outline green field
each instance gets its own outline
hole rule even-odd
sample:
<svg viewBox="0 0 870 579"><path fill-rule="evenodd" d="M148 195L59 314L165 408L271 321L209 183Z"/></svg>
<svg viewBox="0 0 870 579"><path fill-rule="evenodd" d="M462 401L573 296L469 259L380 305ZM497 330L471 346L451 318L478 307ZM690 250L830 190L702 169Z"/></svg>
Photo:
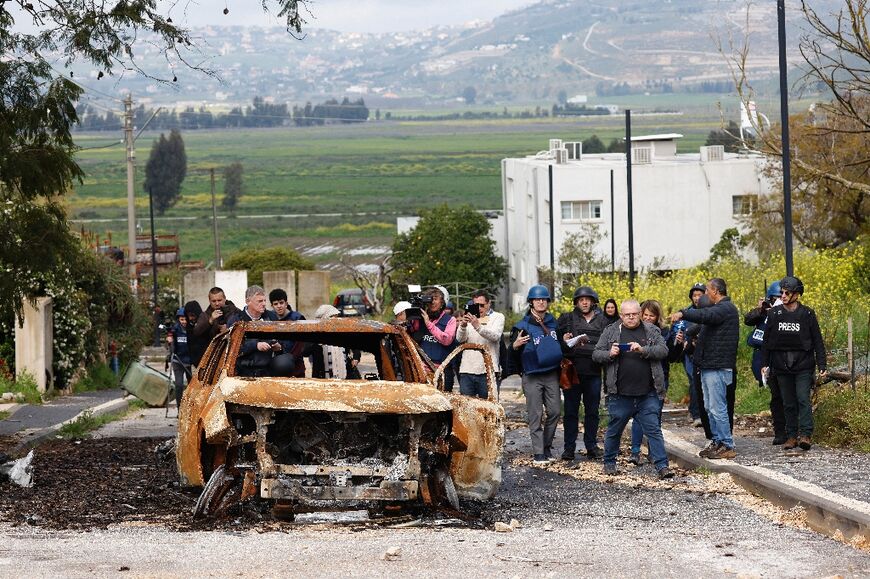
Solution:
<svg viewBox="0 0 870 579"><path fill-rule="evenodd" d="M396 216L415 214L419 209L438 204L466 203L480 209L501 209L500 165L502 158L532 154L547 148L548 139L583 140L596 133L605 143L624 134L623 116L566 119L420 122L372 122L360 125L330 125L325 127L183 132L188 159L188 174L179 203L156 221L158 232L180 234L183 259L211 261L213 254L209 168L216 168L218 200L222 193L222 168L236 161L243 163L246 190L235 217L219 220L224 258L239 247L250 244L303 246L341 240L341 247L389 245L395 230ZM72 219L82 219L76 225L104 236L110 233L114 244L126 245L126 171L123 147L87 149L111 142L115 134L81 134L76 141L84 148L77 157L87 176L67 199ZM718 118L705 112L688 115L633 116L633 134L676 131L686 136L678 142L680 152L698 151L709 131L718 127ZM137 219L147 232L148 200L140 189L152 140L160 135L145 132L137 143ZM311 256L318 262L333 260L338 249ZM246 218L263 215L287 217Z"/></svg>

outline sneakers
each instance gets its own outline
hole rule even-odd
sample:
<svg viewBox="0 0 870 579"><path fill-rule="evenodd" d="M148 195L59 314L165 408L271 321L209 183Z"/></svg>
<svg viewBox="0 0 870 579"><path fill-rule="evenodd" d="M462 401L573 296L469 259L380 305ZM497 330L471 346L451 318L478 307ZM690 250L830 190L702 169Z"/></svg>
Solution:
<svg viewBox="0 0 870 579"><path fill-rule="evenodd" d="M575 454L572 450L571 452L566 451L561 454L561 460L566 461L573 461L575 458Z"/></svg>
<svg viewBox="0 0 870 579"><path fill-rule="evenodd" d="M695 418L694 420L693 418L692 425L695 427L703 427L703 424L700 418Z"/></svg>
<svg viewBox="0 0 870 579"><path fill-rule="evenodd" d="M658 478L662 480L666 479L670 479L675 476L673 472L668 467L664 467L658 471Z"/></svg>
<svg viewBox="0 0 870 579"><path fill-rule="evenodd" d="M590 460L595 460L603 458L603 452L600 448L596 446L597 447L588 448L586 452L586 458Z"/></svg>
<svg viewBox="0 0 870 579"><path fill-rule="evenodd" d="M603 473L606 475L617 475L618 471L617 467L615 463L605 463L603 467Z"/></svg>
<svg viewBox="0 0 870 579"><path fill-rule="evenodd" d="M628 462L636 466L644 465L645 460L640 453L632 453L630 457Z"/></svg>
<svg viewBox="0 0 870 579"><path fill-rule="evenodd" d="M782 446L783 450L792 450L796 448L798 444L798 443L797 439L793 437L789 437Z"/></svg>
<svg viewBox="0 0 870 579"><path fill-rule="evenodd" d="M710 441L707 446L698 453L699 456L703 458L709 458L711 454L717 451L719 447L718 443Z"/></svg>
<svg viewBox="0 0 870 579"><path fill-rule="evenodd" d="M807 436L802 436L798 438L797 444L800 448L806 451L811 449L812 445L811 437Z"/></svg>
<svg viewBox="0 0 870 579"><path fill-rule="evenodd" d="M710 453L707 458L711 460L724 459L731 459L735 458L737 454L734 448L729 448L720 443L715 452Z"/></svg>
<svg viewBox="0 0 870 579"><path fill-rule="evenodd" d="M533 458L533 464L536 465L545 465L549 463L550 462L544 454L535 454Z"/></svg>
<svg viewBox="0 0 870 579"><path fill-rule="evenodd" d="M556 460L557 459L553 458L549 447L546 447L544 451L544 457L547 462L555 462Z"/></svg>

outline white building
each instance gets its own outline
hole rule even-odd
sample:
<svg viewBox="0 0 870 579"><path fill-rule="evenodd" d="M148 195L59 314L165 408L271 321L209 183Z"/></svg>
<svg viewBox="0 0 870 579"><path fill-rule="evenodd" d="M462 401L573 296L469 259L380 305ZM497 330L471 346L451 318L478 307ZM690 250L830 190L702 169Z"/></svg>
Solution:
<svg viewBox="0 0 870 579"><path fill-rule="evenodd" d="M769 193L770 185L761 173L766 160L762 156L724 153L721 146L702 147L699 154L676 154L676 140L683 135L665 134L632 137L632 194L635 271L652 267L663 270L691 267L706 260L712 247L727 228L739 227L738 218L753 209L757 196ZM617 270L628 271L627 181L625 155L621 153L583 155L581 143L565 143L553 138L549 150L530 157L502 160L502 183L505 224L505 256L509 262L508 297L516 310L523 306L528 289L538 282L538 267L550 267L550 203L549 166L553 169L553 243L556 266L559 261L559 250L566 235L579 231L585 223L596 224L604 236L596 252L614 261ZM611 240L616 243L612 253Z"/></svg>

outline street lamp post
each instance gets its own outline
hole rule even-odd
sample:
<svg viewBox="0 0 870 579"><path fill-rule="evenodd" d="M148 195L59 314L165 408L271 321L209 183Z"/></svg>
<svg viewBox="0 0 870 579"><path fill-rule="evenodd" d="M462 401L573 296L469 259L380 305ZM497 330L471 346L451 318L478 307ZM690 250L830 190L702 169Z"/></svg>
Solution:
<svg viewBox="0 0 870 579"><path fill-rule="evenodd" d="M785 12L784 0L777 0L779 59L779 75L781 124L782 128L782 157L784 216L785 258L786 274L790 276L794 274L793 263L792 228L792 212L790 174L790 149L788 99L788 89L786 47Z"/></svg>

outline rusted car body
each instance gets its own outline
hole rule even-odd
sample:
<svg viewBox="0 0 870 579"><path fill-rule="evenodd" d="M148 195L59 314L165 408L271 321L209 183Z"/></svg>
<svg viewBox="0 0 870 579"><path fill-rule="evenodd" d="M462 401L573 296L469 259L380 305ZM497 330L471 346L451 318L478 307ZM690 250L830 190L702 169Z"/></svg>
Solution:
<svg viewBox="0 0 870 579"><path fill-rule="evenodd" d="M317 501L395 503L459 506L459 498L491 499L500 485L505 413L495 398L495 379L491 360L479 346L462 346L454 355L465 349L480 350L486 362L490 393L488 401L443 391L443 378L404 330L389 324L360 319L338 318L312 321L239 323L213 340L186 392L180 407L176 457L182 485L205 487L197 507L197 515L207 515L221 510L231 502L257 495L290 509ZM271 376L246 377L239 364L243 341L274 339L362 350L374 355L375 366L360 379L326 379Z"/></svg>

